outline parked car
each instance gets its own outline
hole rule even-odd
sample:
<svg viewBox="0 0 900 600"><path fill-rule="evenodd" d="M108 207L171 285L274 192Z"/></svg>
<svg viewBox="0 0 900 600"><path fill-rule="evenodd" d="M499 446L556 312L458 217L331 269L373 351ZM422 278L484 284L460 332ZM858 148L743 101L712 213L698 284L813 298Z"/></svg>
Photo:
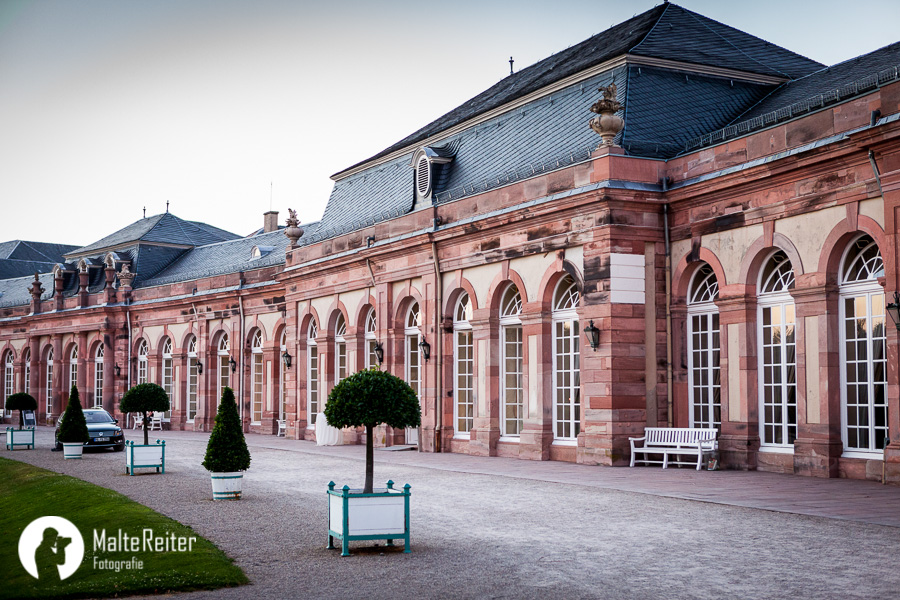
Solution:
<svg viewBox="0 0 900 600"><path fill-rule="evenodd" d="M105 410L101 408L85 408L83 412L86 420L89 433L89 441L84 444L85 447L112 448L116 451L123 451L125 447L125 439L121 428L117 425L117 421ZM61 451L62 445L58 440L59 430L59 424L62 420L61 416L56 427L56 449Z"/></svg>

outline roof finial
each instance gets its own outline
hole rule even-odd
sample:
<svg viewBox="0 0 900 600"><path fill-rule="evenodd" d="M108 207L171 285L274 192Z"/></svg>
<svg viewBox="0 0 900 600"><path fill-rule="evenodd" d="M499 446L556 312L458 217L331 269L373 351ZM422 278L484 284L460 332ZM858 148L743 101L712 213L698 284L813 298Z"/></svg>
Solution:
<svg viewBox="0 0 900 600"><path fill-rule="evenodd" d="M166 203L166 213L170 212L169 211L169 200L167 200Z"/></svg>
<svg viewBox="0 0 900 600"><path fill-rule="evenodd" d="M511 56L509 61L510 65L510 75L514 74L513 73L513 66L514 60L512 56Z"/></svg>
<svg viewBox="0 0 900 600"><path fill-rule="evenodd" d="M146 218L146 207L144 207L143 210L143 218Z"/></svg>

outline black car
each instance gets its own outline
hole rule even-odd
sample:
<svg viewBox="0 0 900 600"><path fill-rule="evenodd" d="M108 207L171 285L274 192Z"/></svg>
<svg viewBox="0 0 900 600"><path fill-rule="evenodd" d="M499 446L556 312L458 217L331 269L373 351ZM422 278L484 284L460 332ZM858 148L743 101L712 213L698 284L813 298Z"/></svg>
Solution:
<svg viewBox="0 0 900 600"><path fill-rule="evenodd" d="M84 444L85 447L112 448L116 451L123 451L125 446L124 434L114 418L105 410L101 408L88 408L83 410L89 434L89 441ZM56 428L56 450L62 450L62 445L58 438L59 434L59 421Z"/></svg>

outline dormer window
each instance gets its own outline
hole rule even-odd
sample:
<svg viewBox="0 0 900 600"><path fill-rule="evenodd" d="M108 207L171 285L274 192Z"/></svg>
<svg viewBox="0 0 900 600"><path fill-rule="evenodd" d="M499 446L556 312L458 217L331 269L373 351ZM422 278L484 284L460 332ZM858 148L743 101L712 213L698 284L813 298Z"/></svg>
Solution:
<svg viewBox="0 0 900 600"><path fill-rule="evenodd" d="M452 161L455 155L458 141L441 146L424 146L415 153L411 165L414 169L415 189L415 203L414 208L421 208L431 202L435 184L440 181L442 170L447 168L446 165Z"/></svg>
<svg viewBox="0 0 900 600"><path fill-rule="evenodd" d="M256 260L261 258L267 255L274 250L274 246L261 246L257 245L252 247L250 260Z"/></svg>
<svg viewBox="0 0 900 600"><path fill-rule="evenodd" d="M430 195L431 189L431 166L427 157L424 154L420 156L416 166L416 187L419 198L424 198Z"/></svg>

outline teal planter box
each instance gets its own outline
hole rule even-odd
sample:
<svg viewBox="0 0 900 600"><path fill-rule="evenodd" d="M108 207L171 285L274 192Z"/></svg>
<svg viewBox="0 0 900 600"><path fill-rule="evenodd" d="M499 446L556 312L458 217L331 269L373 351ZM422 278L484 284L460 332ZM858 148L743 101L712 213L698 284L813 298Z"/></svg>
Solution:
<svg viewBox="0 0 900 600"><path fill-rule="evenodd" d="M393 546L394 539L402 539L404 543L404 553L410 553L409 507L411 486L407 483L402 490L394 490L392 481L388 481L385 488L366 494L359 490L352 490L346 485L340 490L335 490L335 482L330 482L328 486L329 514L328 549L334 549L334 539L341 540L342 556L349 556L349 541L387 539L387 546Z"/></svg>
<svg viewBox="0 0 900 600"><path fill-rule="evenodd" d="M6 440L6 446L7 450L13 450L18 446L24 446L28 449L33 449L35 444L34 437L35 431L33 427L22 429L16 429L9 427L6 430L7 439Z"/></svg>
<svg viewBox="0 0 900 600"><path fill-rule="evenodd" d="M126 442L125 448L126 472L130 475L134 475L134 468L156 468L157 472L165 473L165 441L157 440L156 444L138 445L131 441Z"/></svg>

